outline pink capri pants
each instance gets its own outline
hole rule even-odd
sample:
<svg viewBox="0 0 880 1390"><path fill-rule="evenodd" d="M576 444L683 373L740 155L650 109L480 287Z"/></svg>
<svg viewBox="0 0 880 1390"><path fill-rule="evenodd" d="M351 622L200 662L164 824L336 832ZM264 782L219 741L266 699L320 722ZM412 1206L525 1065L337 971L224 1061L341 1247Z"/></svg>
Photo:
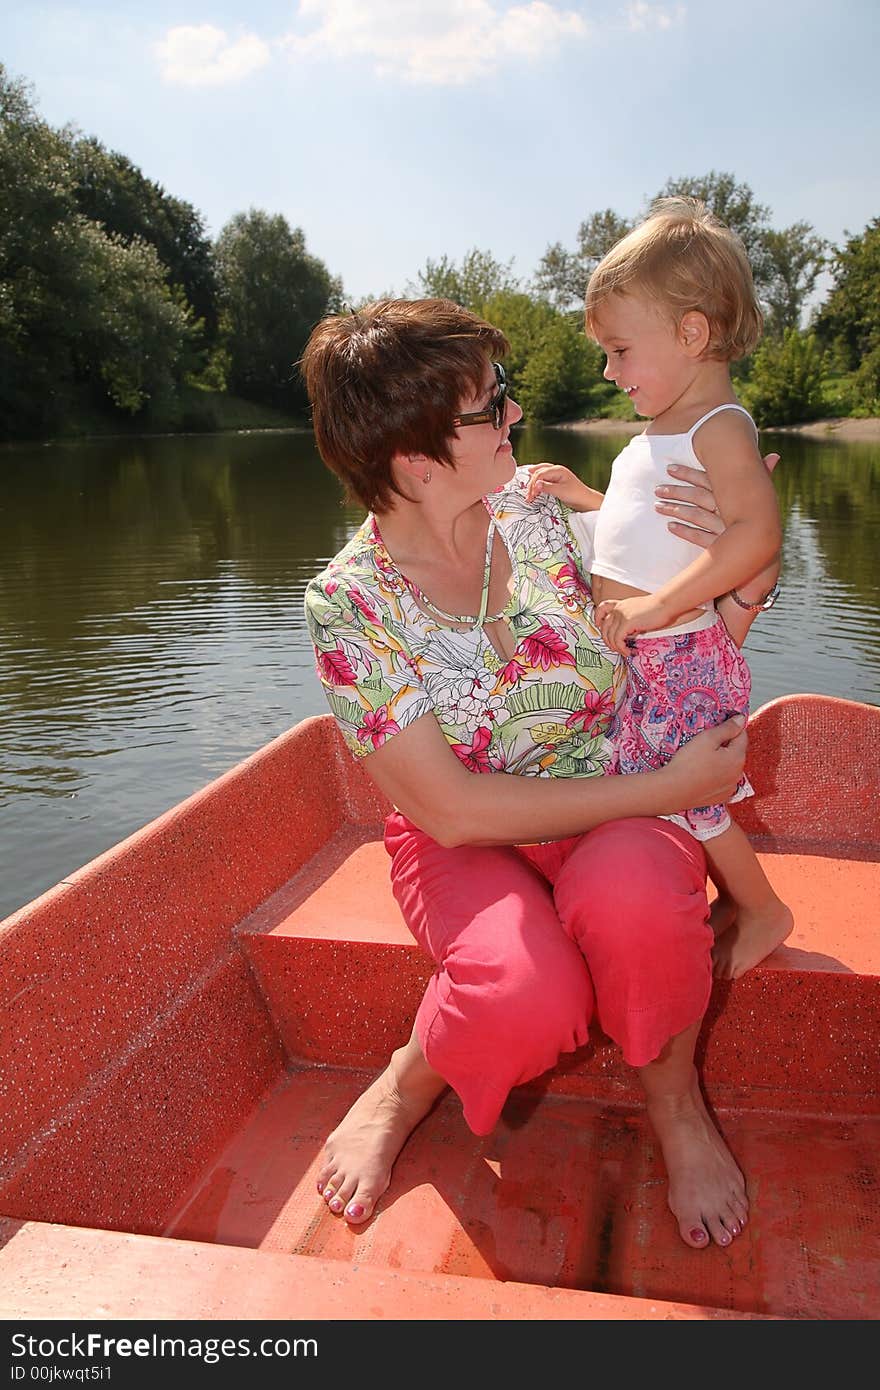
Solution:
<svg viewBox="0 0 880 1390"><path fill-rule="evenodd" d="M586 1044L592 1016L635 1068L655 1060L668 1040L700 1019L707 1008L712 982L704 855L701 845L677 825L661 820L633 819L610 822L580 836L546 844L511 847L443 847L396 811L387 818L385 833L394 895L416 940L437 964L416 1016L416 1034L428 1063L459 1093L466 1122L476 1135L493 1130L511 1088L544 1073L563 1054Z"/></svg>

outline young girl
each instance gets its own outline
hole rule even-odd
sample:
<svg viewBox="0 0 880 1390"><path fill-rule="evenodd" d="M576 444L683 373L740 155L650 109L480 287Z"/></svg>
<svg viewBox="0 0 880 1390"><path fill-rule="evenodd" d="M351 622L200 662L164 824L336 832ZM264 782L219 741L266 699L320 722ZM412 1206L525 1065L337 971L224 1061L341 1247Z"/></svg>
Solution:
<svg viewBox="0 0 880 1390"><path fill-rule="evenodd" d="M607 354L605 377L623 389L650 424L616 458L604 500L561 465L542 464L533 469L530 496L546 489L577 512L599 512L589 523L573 514L570 521L592 572L597 619L606 644L628 658L627 694L620 714L615 771L626 773L661 767L694 734L736 712L748 714L749 670L713 604L724 593L746 608L770 607L776 588L759 603L745 604L735 590L774 562L781 547L781 526L775 493L757 447L757 429L733 392L728 364L754 349L762 327L749 264L740 240L697 200L671 197L658 202L645 222L616 244L591 275L586 296L586 328ZM745 835L721 805L695 808L675 820L703 842L719 898L713 913L715 976L735 979L784 941L794 925L790 911L773 891ZM694 560L692 545L672 535L655 509L655 486L668 481L666 468L675 462L705 469L727 530ZM744 778L733 800L753 794Z"/></svg>

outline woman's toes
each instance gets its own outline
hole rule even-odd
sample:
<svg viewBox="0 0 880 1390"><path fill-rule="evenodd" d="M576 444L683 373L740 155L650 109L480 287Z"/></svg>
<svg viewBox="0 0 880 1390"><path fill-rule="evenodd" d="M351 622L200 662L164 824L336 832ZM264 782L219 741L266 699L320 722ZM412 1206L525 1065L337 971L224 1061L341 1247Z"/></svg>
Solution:
<svg viewBox="0 0 880 1390"><path fill-rule="evenodd" d="M747 1223L749 1212L748 1202L746 1198L738 1196L731 1197L730 1206L730 1210L743 1227Z"/></svg>
<svg viewBox="0 0 880 1390"><path fill-rule="evenodd" d="M731 1231L720 1217L707 1222L713 1241L720 1246L726 1248L732 1244L734 1237Z"/></svg>
<svg viewBox="0 0 880 1390"><path fill-rule="evenodd" d="M684 1222L680 1226L680 1232L685 1243L696 1249L705 1248L709 1242L709 1237L703 1225L698 1225L692 1222L689 1224Z"/></svg>
<svg viewBox="0 0 880 1390"><path fill-rule="evenodd" d="M729 1205L727 1211L724 1215L724 1223L728 1230L735 1236L739 1236L745 1228L745 1220L741 1213L739 1204L732 1201Z"/></svg>
<svg viewBox="0 0 880 1390"><path fill-rule="evenodd" d="M340 1183L340 1178L334 1173L323 1180L323 1186L319 1183L319 1191L325 1202L329 1205L336 1196Z"/></svg>
<svg viewBox="0 0 880 1390"><path fill-rule="evenodd" d="M342 1180L337 1183L336 1192L329 1204L331 1211L335 1214L342 1214L356 1190L357 1184L355 1179L350 1178Z"/></svg>
<svg viewBox="0 0 880 1390"><path fill-rule="evenodd" d="M327 1206L333 1214L338 1215L342 1213L346 1204L356 1187L355 1181L336 1173L329 1181L324 1188L322 1195Z"/></svg>
<svg viewBox="0 0 880 1390"><path fill-rule="evenodd" d="M345 1208L345 1217L351 1223L356 1225L364 1222L372 1216L376 1205L385 1188L377 1193L362 1184L352 1195Z"/></svg>

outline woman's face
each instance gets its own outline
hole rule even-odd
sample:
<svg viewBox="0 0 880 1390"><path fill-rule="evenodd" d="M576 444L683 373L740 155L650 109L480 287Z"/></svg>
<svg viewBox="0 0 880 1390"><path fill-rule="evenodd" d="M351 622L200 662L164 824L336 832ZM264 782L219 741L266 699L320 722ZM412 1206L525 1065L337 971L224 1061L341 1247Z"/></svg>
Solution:
<svg viewBox="0 0 880 1390"><path fill-rule="evenodd" d="M510 435L510 427L522 419L523 413L518 404L508 395L506 401L506 410L502 427L497 430L491 422L458 426L452 442L452 451L456 466L456 475L469 485L470 490L476 489L475 496L483 496L504 486L513 477L516 466ZM499 389L493 365L487 360L481 388L476 395L469 395L459 403L459 413L463 415L486 410L497 395Z"/></svg>

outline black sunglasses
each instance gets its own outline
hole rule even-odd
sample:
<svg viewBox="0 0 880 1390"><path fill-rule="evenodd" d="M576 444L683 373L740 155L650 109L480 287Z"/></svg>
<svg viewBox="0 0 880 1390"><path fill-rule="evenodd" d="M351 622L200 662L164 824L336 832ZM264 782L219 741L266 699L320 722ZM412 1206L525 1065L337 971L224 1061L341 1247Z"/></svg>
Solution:
<svg viewBox="0 0 880 1390"><path fill-rule="evenodd" d="M499 430L503 427L506 415L507 397L507 382L503 366L494 361L492 365L499 390L492 398L486 408L480 411L461 414L454 417L452 423L455 428L472 425L491 423L494 429Z"/></svg>

